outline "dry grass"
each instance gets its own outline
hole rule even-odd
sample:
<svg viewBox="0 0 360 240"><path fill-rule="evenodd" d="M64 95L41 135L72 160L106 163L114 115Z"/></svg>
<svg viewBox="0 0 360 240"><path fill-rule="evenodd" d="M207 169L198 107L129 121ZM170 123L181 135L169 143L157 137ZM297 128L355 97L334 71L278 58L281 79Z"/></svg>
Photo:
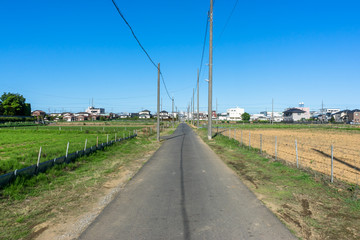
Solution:
<svg viewBox="0 0 360 240"><path fill-rule="evenodd" d="M327 175L331 174L331 145L334 145L334 177L351 183L359 184L360 178L359 174L360 164L360 131L341 131L335 130L313 129L249 129L243 130L237 129L234 136L233 128L230 132L230 137L235 139L241 142L241 131L242 133L242 141L244 145L249 145L249 132L251 136L251 147L260 149L260 135L262 135L262 150L271 156L275 157L275 137L277 137L277 158L296 164L296 159L295 140L297 140L298 148L298 157L300 166L306 168L310 168ZM221 133L226 136L229 136L229 131L226 130Z"/></svg>

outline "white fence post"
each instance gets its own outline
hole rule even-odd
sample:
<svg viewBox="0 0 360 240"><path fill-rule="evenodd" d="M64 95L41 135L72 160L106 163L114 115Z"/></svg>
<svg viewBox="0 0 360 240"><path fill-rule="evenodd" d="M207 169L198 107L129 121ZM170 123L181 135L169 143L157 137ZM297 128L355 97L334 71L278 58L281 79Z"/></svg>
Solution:
<svg viewBox="0 0 360 240"><path fill-rule="evenodd" d="M260 152L262 155L262 134L260 134Z"/></svg>
<svg viewBox="0 0 360 240"><path fill-rule="evenodd" d="M296 160L297 168L299 168L298 154L297 140L295 138L295 144L296 156Z"/></svg>
<svg viewBox="0 0 360 240"><path fill-rule="evenodd" d="M333 145L331 145L331 183L333 183Z"/></svg>
<svg viewBox="0 0 360 240"><path fill-rule="evenodd" d="M98 148L98 135L97 137L96 145Z"/></svg>
<svg viewBox="0 0 360 240"><path fill-rule="evenodd" d="M66 159L68 155L69 145L69 141L67 144L66 155Z"/></svg>
<svg viewBox="0 0 360 240"><path fill-rule="evenodd" d="M251 133L249 131L249 151L251 147Z"/></svg>
<svg viewBox="0 0 360 240"><path fill-rule="evenodd" d="M277 160L277 136L275 136L275 160Z"/></svg>
<svg viewBox="0 0 360 240"><path fill-rule="evenodd" d="M84 150L85 152L87 145L87 139L85 141Z"/></svg>
<svg viewBox="0 0 360 240"><path fill-rule="evenodd" d="M40 147L38 157L37 163L37 167L39 167L40 160L41 156L42 147Z"/></svg>
<svg viewBox="0 0 360 240"><path fill-rule="evenodd" d="M241 145L243 145L243 131L241 129Z"/></svg>
<svg viewBox="0 0 360 240"><path fill-rule="evenodd" d="M117 141L117 134L115 132L115 141Z"/></svg>

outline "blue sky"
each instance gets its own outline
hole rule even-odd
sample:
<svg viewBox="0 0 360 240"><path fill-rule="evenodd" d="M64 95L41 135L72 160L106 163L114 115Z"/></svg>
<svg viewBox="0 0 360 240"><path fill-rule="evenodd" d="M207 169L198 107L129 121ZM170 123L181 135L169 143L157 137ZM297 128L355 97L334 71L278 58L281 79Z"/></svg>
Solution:
<svg viewBox="0 0 360 240"><path fill-rule="evenodd" d="M253 113L271 109L271 101L274 97L275 110L280 111L287 107L296 106L301 100L312 110L318 110L323 100L325 107L360 108L360 24L360 1L322 1L239 0L236 8L222 35L220 35L236 1L232 0L222 1L216 0L214 7L214 78L213 105L215 110L217 98L219 112L231 107L244 107L247 112ZM22 94L32 105L33 110L70 111L76 112L85 110L93 97L95 107L105 107L107 112L134 112L146 109L156 112L157 70L149 61L118 14L111 1L97 0L88 1L52 0L17 1L3 0L0 4L0 92L14 92ZM196 73L200 61L209 1L165 0L146 1L142 0L121 1L116 2L143 45L155 62L159 62L169 91L179 109L185 110L190 101L193 89L196 85ZM200 83L200 110L207 111L207 90L208 66L204 65ZM171 102L162 86L163 109L171 110ZM204 64L208 63L208 44L205 53Z"/></svg>

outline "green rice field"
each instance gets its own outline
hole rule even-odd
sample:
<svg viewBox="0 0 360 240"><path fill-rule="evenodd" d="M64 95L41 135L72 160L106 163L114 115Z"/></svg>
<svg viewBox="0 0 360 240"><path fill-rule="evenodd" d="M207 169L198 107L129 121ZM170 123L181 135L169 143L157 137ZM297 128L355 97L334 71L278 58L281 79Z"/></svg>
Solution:
<svg viewBox="0 0 360 240"><path fill-rule="evenodd" d="M126 136L133 133L134 130L142 128L131 126L126 127L122 126L111 125L109 126L39 126L6 128L0 128L0 175L14 170L23 168L37 163L40 146L42 149L40 162L66 155L67 144L69 141L69 148L68 153L76 152L76 151L84 149L86 138L87 140L87 147L93 146L97 144L97 138L99 144L109 141Z"/></svg>

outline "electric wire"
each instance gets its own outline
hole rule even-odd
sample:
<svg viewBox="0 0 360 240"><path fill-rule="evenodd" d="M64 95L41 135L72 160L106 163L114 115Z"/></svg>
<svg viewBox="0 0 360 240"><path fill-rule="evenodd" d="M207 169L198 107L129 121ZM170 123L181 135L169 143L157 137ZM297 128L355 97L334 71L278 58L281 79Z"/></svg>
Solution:
<svg viewBox="0 0 360 240"><path fill-rule="evenodd" d="M223 28L222 27L222 31L221 31L219 36L216 42L216 43L219 42L226 28L229 23L232 16L238 4L239 0L236 0L236 1L232 9L232 10L229 15Z"/></svg>
<svg viewBox="0 0 360 240"><path fill-rule="evenodd" d="M152 64L160 71L160 75L165 88L167 94L170 99L171 101L172 99L172 97L170 95L165 82L163 75L161 71L152 59L148 53L142 45L137 37L134 32L132 28L125 18L123 14L122 13L114 0L112 0L113 3L119 14L125 23L129 28L133 36L137 42L140 47L146 55Z"/></svg>

